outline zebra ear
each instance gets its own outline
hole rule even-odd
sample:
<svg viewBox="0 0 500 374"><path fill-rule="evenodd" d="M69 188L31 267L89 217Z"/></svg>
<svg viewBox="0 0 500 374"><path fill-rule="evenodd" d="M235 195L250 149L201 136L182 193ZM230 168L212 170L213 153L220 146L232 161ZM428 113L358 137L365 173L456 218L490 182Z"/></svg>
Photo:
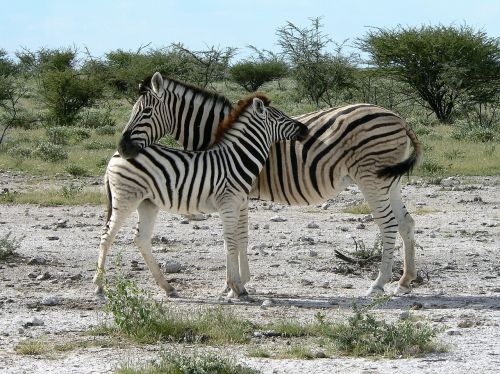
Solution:
<svg viewBox="0 0 500 374"><path fill-rule="evenodd" d="M153 90L156 94L161 95L161 92L162 94L164 90L163 83L163 78L161 74L162 73L156 72L153 76L151 80L151 85Z"/></svg>
<svg viewBox="0 0 500 374"><path fill-rule="evenodd" d="M262 100L258 98L254 98L253 101L253 107L254 113L256 113L259 117L263 117L265 112L265 106Z"/></svg>

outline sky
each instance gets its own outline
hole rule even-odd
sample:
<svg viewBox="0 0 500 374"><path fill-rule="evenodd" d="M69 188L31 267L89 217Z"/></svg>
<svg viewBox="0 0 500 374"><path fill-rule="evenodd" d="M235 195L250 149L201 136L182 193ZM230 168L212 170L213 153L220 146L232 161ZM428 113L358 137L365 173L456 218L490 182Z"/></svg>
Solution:
<svg viewBox="0 0 500 374"><path fill-rule="evenodd" d="M444 25L466 25L485 32L492 37L500 37L500 0L387 0L367 1L345 0L254 0L241 2L225 0L196 1L192 0L30 0L0 0L0 49L4 49L11 56L23 48L35 51L41 48L60 48L73 47L80 51L88 49L94 57L103 57L105 53L119 49L133 51L147 44L152 48L160 48L179 42L192 50L203 50L213 46L221 48L232 47L240 48L236 59L247 57L250 52L247 45L278 52L276 29L290 22L300 27L310 26L310 18L322 17L323 32L339 43L347 40L346 46L353 45L356 38L363 37L371 27L392 28L397 26Z"/></svg>

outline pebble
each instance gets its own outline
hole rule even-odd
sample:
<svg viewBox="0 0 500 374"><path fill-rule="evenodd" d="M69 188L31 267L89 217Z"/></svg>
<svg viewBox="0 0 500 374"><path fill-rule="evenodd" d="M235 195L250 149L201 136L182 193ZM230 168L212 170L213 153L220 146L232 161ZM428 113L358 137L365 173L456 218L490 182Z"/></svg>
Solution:
<svg viewBox="0 0 500 374"><path fill-rule="evenodd" d="M326 210L330 208L331 204L327 203L325 203L321 205L321 209Z"/></svg>
<svg viewBox="0 0 500 374"><path fill-rule="evenodd" d="M58 305L61 303L58 297L54 296L46 296L48 297L44 297L41 302L43 304L41 305L52 306Z"/></svg>
<svg viewBox="0 0 500 374"><path fill-rule="evenodd" d="M184 218L185 219L180 220L180 224L189 224L190 221L188 219Z"/></svg>
<svg viewBox="0 0 500 374"><path fill-rule="evenodd" d="M270 220L272 222L283 222L287 221L287 218L276 215L276 216L271 217Z"/></svg>
<svg viewBox="0 0 500 374"><path fill-rule="evenodd" d="M410 316L410 312L408 311L402 311L404 312L400 313L399 318L401 320L407 320Z"/></svg>
<svg viewBox="0 0 500 374"><path fill-rule="evenodd" d="M444 186L450 187L451 186L455 186L460 184L460 182L457 178L453 177L450 177L446 178L441 181L441 185Z"/></svg>
<svg viewBox="0 0 500 374"><path fill-rule="evenodd" d="M33 257L26 263L29 265L42 265L46 263L48 261L45 258L38 256L34 257Z"/></svg>
<svg viewBox="0 0 500 374"><path fill-rule="evenodd" d="M320 228L318 224L317 223L312 221L313 222L309 222L307 225L307 228L312 229L318 229Z"/></svg>
<svg viewBox="0 0 500 374"><path fill-rule="evenodd" d="M366 227L367 226L363 223L361 223L357 225L356 228L357 229L365 229Z"/></svg>
<svg viewBox="0 0 500 374"><path fill-rule="evenodd" d="M270 227L271 226L267 223L263 225L263 229L269 229Z"/></svg>
<svg viewBox="0 0 500 374"><path fill-rule="evenodd" d="M167 260L162 264L163 270L167 273L178 273L180 272L182 267L180 263L174 260Z"/></svg>
<svg viewBox="0 0 500 374"><path fill-rule="evenodd" d="M37 326L42 326L44 325L44 321L36 317L34 317L25 323L23 325L24 328L28 327Z"/></svg>
<svg viewBox="0 0 500 374"><path fill-rule="evenodd" d="M312 257L316 257L318 256L318 252L313 250L309 250L309 256Z"/></svg>
<svg viewBox="0 0 500 374"><path fill-rule="evenodd" d="M309 286L313 285L313 281L306 279L301 279L300 282L301 285L305 286Z"/></svg>
<svg viewBox="0 0 500 374"><path fill-rule="evenodd" d="M51 278L51 274L48 272L44 272L44 273L37 276L36 279L37 280L46 280Z"/></svg>
<svg viewBox="0 0 500 374"><path fill-rule="evenodd" d="M50 241L60 240L59 239L59 237L57 236L49 236L46 238Z"/></svg>
<svg viewBox="0 0 500 374"><path fill-rule="evenodd" d="M271 299L265 299L261 305L261 308L264 309L268 308L268 307L272 306L273 303Z"/></svg>
<svg viewBox="0 0 500 374"><path fill-rule="evenodd" d="M251 224L249 225L251 226L249 226L251 230L258 230L259 228L259 224L255 223Z"/></svg>
<svg viewBox="0 0 500 374"><path fill-rule="evenodd" d="M446 331L446 334L452 336L457 336L462 335L461 331L460 331L456 329L451 329Z"/></svg>

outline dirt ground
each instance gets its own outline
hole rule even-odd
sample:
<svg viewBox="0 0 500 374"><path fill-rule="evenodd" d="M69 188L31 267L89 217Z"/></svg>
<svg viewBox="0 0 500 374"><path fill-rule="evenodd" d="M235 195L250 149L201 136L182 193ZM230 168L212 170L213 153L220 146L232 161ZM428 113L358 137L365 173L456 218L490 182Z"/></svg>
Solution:
<svg viewBox="0 0 500 374"><path fill-rule="evenodd" d="M32 356L17 354L13 349L20 342L31 337L64 342L80 339L88 329L106 320L102 302L93 295L92 277L95 269L99 237L103 227L104 211L102 207L41 207L33 205L0 205L0 238L11 232L16 239L23 236L17 257L0 264L0 373L110 373L124 363L141 363L158 357L160 350L213 350L266 373L472 373L497 373L500 366L500 177L447 179L439 185L426 183L415 177L403 187L403 194L416 222L417 266L425 280L407 296L394 298L374 311L380 318L395 319L417 302L422 308L411 312L442 329L438 339L448 345L448 351L410 359L385 359L353 358L340 356L310 360L249 358L245 346L214 348L200 346L162 345L78 348L52 355ZM225 303L218 299L226 275L220 219L215 214L202 221L186 221L183 217L161 213L156 224L153 253L158 261L180 269L167 277L180 293L180 298L167 300L154 282L132 241L136 217L131 218L118 236L109 257L107 275L111 279L116 273L117 256L121 257L122 271L156 296L179 309L195 310L205 305L225 304L243 317L258 322L288 317L310 322L318 311L332 319L342 319L351 313L353 301L367 302L363 296L370 284L374 272L358 270L346 275L346 265L334 256L334 248L347 253L354 251L354 239L370 247L375 243L378 229L369 216L343 213L342 209L363 200L357 187L352 186L335 198L319 206L291 207L256 201L251 203L249 256L252 279L248 285L253 301ZM26 188L44 188L55 183L66 184L71 180L50 181L33 177L26 184L26 176L14 173L0 172L0 190L19 191ZM99 188L94 179L76 181L92 188ZM397 256L396 268L400 264L401 256Z"/></svg>

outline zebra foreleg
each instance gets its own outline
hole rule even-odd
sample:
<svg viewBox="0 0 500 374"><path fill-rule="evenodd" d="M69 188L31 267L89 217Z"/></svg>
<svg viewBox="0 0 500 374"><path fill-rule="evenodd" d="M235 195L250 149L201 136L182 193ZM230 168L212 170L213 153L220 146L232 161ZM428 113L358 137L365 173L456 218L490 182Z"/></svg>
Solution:
<svg viewBox="0 0 500 374"><path fill-rule="evenodd" d="M238 227L241 202L236 203L234 198L223 201L220 205L219 213L222 220L226 254L226 282L231 290L228 297L237 297L241 298L247 296L247 292L245 289L240 277L239 266L239 244Z"/></svg>
<svg viewBox="0 0 500 374"><path fill-rule="evenodd" d="M399 232L403 240L404 248L404 261L403 274L399 281L398 286L394 289L394 294L399 295L411 292L410 284L417 276L415 264L415 251L414 228L414 221L403 203L399 184L391 191L390 198L391 205L395 216L398 222Z"/></svg>
<svg viewBox="0 0 500 374"><path fill-rule="evenodd" d="M148 200L144 200L139 205L137 209L139 216L139 220L136 235L134 239L135 244L137 245L142 255L157 284L166 292L169 297L176 297L177 293L174 287L169 284L165 278L158 264L152 255L151 248L152 248L151 241L154 225L159 209L159 208Z"/></svg>

